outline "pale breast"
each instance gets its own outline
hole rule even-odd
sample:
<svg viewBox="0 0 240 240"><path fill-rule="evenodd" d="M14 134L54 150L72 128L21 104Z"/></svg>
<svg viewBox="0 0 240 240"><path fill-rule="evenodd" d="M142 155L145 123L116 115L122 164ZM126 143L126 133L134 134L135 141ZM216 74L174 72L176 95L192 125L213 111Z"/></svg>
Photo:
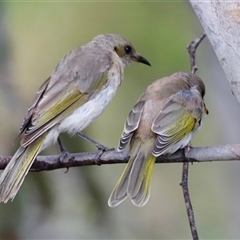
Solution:
<svg viewBox="0 0 240 240"><path fill-rule="evenodd" d="M95 95L92 99L90 99L84 104L77 109L70 115L63 120L58 127L59 134L61 132L68 132L71 134L81 131L85 128L96 118L100 115L112 99L116 93L117 90L122 80L122 76L119 73L119 71L114 71L114 69L113 69L109 71L109 79L107 83L99 93Z"/></svg>
<svg viewBox="0 0 240 240"><path fill-rule="evenodd" d="M58 135L62 132L67 132L71 134L74 134L81 131L86 128L89 124L103 112L106 107L110 102L116 93L117 90L123 79L123 64L119 60L115 61L111 68L108 72L108 80L107 82L98 93L93 95L89 100L74 111L68 116L59 123L58 125L51 129L46 140L44 145L48 145L49 142L56 142Z"/></svg>

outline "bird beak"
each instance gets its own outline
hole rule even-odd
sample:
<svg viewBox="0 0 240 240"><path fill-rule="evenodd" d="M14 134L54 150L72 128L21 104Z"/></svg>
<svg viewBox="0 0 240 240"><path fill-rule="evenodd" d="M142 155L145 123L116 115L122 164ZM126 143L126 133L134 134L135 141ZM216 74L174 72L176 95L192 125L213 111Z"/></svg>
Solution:
<svg viewBox="0 0 240 240"><path fill-rule="evenodd" d="M204 105L204 109L206 114L209 114L209 112L205 104Z"/></svg>
<svg viewBox="0 0 240 240"><path fill-rule="evenodd" d="M138 62L145 64L149 66L151 66L151 65L148 60L147 60L143 57L139 55L138 55L135 60Z"/></svg>

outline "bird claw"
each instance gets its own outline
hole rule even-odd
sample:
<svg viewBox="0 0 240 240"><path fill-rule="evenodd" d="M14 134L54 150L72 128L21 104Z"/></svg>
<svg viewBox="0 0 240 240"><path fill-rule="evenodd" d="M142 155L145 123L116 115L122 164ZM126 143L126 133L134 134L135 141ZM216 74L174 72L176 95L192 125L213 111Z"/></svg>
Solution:
<svg viewBox="0 0 240 240"><path fill-rule="evenodd" d="M101 165L101 159L100 159L103 153L102 149L101 151L100 149L97 153L97 154L94 159L95 164L99 166Z"/></svg>
<svg viewBox="0 0 240 240"><path fill-rule="evenodd" d="M102 156L104 152L116 150L113 148L109 148L102 145L101 144L101 148L98 148L98 150L94 160L95 164L99 166L101 165L101 156Z"/></svg>
<svg viewBox="0 0 240 240"><path fill-rule="evenodd" d="M67 163L70 157L70 155L65 149L64 152L63 150L59 156L59 158L60 162L65 163L63 164Z"/></svg>
<svg viewBox="0 0 240 240"><path fill-rule="evenodd" d="M188 144L188 145L184 147L184 154L185 158L189 161L190 160L188 154L188 153L192 147L191 143ZM191 164L193 164L193 161L191 161Z"/></svg>
<svg viewBox="0 0 240 240"><path fill-rule="evenodd" d="M65 172L66 174L69 170L69 167L65 165L68 163L68 162L70 158L70 153L68 153L68 152L63 145L59 137L58 137L57 141L58 141L60 152L61 152L59 156L59 160L66 168L66 172Z"/></svg>
<svg viewBox="0 0 240 240"><path fill-rule="evenodd" d="M100 144L101 145L97 147L99 151L107 152L108 151L112 151L116 149L112 147L110 147L110 148Z"/></svg>
<svg viewBox="0 0 240 240"><path fill-rule="evenodd" d="M190 145L188 145L184 147L184 154L185 158L187 158L188 160L189 156L188 158L188 153L190 150L192 146Z"/></svg>

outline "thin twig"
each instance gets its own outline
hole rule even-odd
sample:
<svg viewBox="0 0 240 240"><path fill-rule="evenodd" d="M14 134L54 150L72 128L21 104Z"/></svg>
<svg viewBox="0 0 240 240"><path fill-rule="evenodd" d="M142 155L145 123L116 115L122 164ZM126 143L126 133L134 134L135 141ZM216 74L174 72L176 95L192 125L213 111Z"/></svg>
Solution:
<svg viewBox="0 0 240 240"><path fill-rule="evenodd" d="M189 223L193 239L193 240L197 240L199 239L195 222L193 208L191 203L190 196L188 188L188 173L189 163L187 162L185 163L183 163L182 178L181 184L183 192L185 203L186 208L189 221Z"/></svg>
<svg viewBox="0 0 240 240"><path fill-rule="evenodd" d="M193 209L191 202L190 197L188 186L188 174L189 162L184 162L183 164L182 177L181 185L182 187L187 213L190 227L193 239L193 240L197 240L199 239L195 222L194 214ZM206 34L202 34L200 37L194 40L188 45L187 49L190 56L191 72L194 73L197 71L196 60L195 56L197 48L204 38L205 38Z"/></svg>
<svg viewBox="0 0 240 240"><path fill-rule="evenodd" d="M191 72L191 73L195 73L198 69L198 67L196 65L196 59L195 57L196 51L199 45L206 36L206 35L204 32L200 37L192 41L187 47L188 52L190 56Z"/></svg>
<svg viewBox="0 0 240 240"><path fill-rule="evenodd" d="M195 221L193 208L191 203L189 191L188 186L188 174L189 162L185 162L184 164L183 162L182 179L180 185L182 186L183 194L186 208L189 222L190 227L193 240L197 240L199 239L198 235Z"/></svg>

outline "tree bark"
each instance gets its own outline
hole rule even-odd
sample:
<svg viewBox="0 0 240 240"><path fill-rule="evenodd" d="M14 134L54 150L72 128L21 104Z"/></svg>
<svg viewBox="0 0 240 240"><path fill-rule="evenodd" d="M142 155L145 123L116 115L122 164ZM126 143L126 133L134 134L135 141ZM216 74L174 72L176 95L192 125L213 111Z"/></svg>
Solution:
<svg viewBox="0 0 240 240"><path fill-rule="evenodd" d="M240 105L240 51L239 53L240 45L240 2L236 1L222 0L211 0L204 2L202 1L190 0L191 5L204 29L205 32L214 50L225 73L230 85L232 92L237 99L238 104Z"/></svg>

